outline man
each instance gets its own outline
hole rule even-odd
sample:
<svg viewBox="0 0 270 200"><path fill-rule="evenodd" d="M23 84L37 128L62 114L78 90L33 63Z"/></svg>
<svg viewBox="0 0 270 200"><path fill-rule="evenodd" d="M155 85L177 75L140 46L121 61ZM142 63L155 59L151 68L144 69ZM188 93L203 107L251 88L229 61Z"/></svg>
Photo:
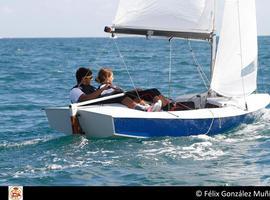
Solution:
<svg viewBox="0 0 270 200"><path fill-rule="evenodd" d="M70 97L71 103L76 103L88 100L91 100L96 98L100 96L100 95L104 90L108 89L109 85L106 85L105 87L98 89L91 85L91 81L93 78L92 71L89 69L82 67L81 67L76 71L76 75L77 85L72 88L70 92Z"/></svg>
<svg viewBox="0 0 270 200"><path fill-rule="evenodd" d="M91 80L93 79L92 72L91 70L83 67L80 67L76 72L76 76L77 84L71 89L70 93L70 97L71 103L76 103L88 100L91 100L99 97L102 92L110 86L108 85L101 89L98 89L91 85ZM77 111L74 111L71 105L71 114L70 118L72 127L72 130L73 134L81 134L84 132L83 131L79 123L79 121L77 117Z"/></svg>

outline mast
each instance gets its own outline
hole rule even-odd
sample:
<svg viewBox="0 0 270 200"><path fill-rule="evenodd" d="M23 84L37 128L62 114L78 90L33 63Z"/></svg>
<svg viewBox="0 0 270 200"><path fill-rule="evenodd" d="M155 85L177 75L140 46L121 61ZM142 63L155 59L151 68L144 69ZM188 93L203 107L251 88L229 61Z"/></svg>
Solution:
<svg viewBox="0 0 270 200"><path fill-rule="evenodd" d="M211 41L211 58L210 73L210 81L212 78L214 69L216 57L217 44L216 39L216 34L214 33L212 37L210 43Z"/></svg>
<svg viewBox="0 0 270 200"><path fill-rule="evenodd" d="M214 68L216 57L217 48L216 33L215 27L216 15L216 1L214 1L213 18L213 31L211 39L211 58L210 75L210 80L212 80L212 79Z"/></svg>

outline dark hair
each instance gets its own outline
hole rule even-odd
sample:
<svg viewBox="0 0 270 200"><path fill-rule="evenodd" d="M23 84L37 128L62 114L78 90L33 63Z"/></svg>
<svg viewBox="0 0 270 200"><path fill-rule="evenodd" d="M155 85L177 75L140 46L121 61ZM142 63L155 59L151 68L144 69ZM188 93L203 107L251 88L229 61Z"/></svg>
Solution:
<svg viewBox="0 0 270 200"><path fill-rule="evenodd" d="M101 68L98 73L98 77L95 79L97 82L102 84L103 83L107 80L107 78L111 76L113 73L111 69L107 68Z"/></svg>
<svg viewBox="0 0 270 200"><path fill-rule="evenodd" d="M81 67L76 71L76 75L77 83L80 84L82 80L85 76L90 76L92 75L92 71L90 69L82 67Z"/></svg>

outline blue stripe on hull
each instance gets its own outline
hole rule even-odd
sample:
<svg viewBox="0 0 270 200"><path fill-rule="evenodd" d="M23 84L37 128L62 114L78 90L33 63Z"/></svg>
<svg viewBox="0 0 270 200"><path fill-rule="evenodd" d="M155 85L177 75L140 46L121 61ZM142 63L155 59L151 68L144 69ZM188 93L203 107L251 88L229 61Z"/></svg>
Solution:
<svg viewBox="0 0 270 200"><path fill-rule="evenodd" d="M162 119L130 118L114 118L115 132L119 134L123 134L132 136L143 137L174 136L186 136L204 134L208 132L209 135L217 134L226 132L233 129L237 127L243 123L252 123L255 119L256 115L252 114L247 114L231 117L221 118L209 119ZM211 128L209 132L210 125Z"/></svg>

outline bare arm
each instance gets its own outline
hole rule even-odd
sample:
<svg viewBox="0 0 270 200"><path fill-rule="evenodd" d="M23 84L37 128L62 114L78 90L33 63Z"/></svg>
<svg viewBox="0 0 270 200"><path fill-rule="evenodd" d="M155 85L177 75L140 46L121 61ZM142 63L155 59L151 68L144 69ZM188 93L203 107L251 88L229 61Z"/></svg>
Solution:
<svg viewBox="0 0 270 200"><path fill-rule="evenodd" d="M87 100L91 100L99 97L104 90L108 89L108 88L110 85L109 84L100 89L98 89L94 92L90 94L86 95L87 94L82 94L79 98L78 102L86 101Z"/></svg>

